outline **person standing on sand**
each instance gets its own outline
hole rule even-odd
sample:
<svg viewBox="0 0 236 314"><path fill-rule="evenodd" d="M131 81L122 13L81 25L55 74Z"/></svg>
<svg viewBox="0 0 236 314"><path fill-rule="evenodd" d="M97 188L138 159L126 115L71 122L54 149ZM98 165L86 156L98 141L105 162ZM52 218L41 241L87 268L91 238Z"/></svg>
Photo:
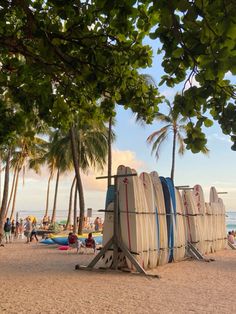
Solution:
<svg viewBox="0 0 236 314"><path fill-rule="evenodd" d="M10 244L11 240L11 223L9 218L7 218L5 223L4 226L4 230L6 242L7 243L9 242Z"/></svg>
<svg viewBox="0 0 236 314"><path fill-rule="evenodd" d="M26 243L30 243L30 239L32 230L32 223L30 218L28 217L26 218L25 229L25 233L26 239L27 237Z"/></svg>
<svg viewBox="0 0 236 314"><path fill-rule="evenodd" d="M98 230L99 232L99 217L96 217L95 222L94 220L94 225L96 233Z"/></svg>
<svg viewBox="0 0 236 314"><path fill-rule="evenodd" d="M24 231L24 227L23 220L21 217L19 224L19 238L23 239Z"/></svg>

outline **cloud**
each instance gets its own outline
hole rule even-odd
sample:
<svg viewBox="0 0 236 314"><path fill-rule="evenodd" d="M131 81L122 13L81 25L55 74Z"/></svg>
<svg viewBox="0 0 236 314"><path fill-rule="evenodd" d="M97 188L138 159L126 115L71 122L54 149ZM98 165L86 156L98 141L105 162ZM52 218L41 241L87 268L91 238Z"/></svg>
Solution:
<svg viewBox="0 0 236 314"><path fill-rule="evenodd" d="M227 136L221 135L217 133L212 133L214 134L211 134L208 136L208 140L217 140L229 143L232 143L229 137L230 136Z"/></svg>
<svg viewBox="0 0 236 314"><path fill-rule="evenodd" d="M133 168L138 171L146 165L143 161L137 159L135 153L129 150L123 151L116 149L115 148L112 152L112 174L116 174L117 169L119 165L123 165L128 166L131 168ZM107 187L107 179L96 179L97 176L106 176L107 174L107 168L106 166L103 172L93 171L91 169L87 175L83 174L82 177L84 188L87 190L105 191Z"/></svg>
<svg viewBox="0 0 236 314"><path fill-rule="evenodd" d="M145 164L143 161L136 159L136 154L132 151L127 150L123 151L117 149L113 149L112 154L112 174L116 174L117 167L122 164L128 166L137 170L138 172L141 168L145 168ZM96 177L99 176L107 176L107 167L105 167L103 172L91 169L85 174L81 174L84 189L90 191L105 191L107 186L107 179L101 179L97 180ZM30 183L34 182L47 181L49 174L49 170L44 165L41 169L40 174L36 174L33 170L27 170L25 176L25 183ZM60 185L63 184L68 184L70 185L72 181L74 176L74 172L68 172L61 175ZM56 175L55 173L54 178L55 182Z"/></svg>

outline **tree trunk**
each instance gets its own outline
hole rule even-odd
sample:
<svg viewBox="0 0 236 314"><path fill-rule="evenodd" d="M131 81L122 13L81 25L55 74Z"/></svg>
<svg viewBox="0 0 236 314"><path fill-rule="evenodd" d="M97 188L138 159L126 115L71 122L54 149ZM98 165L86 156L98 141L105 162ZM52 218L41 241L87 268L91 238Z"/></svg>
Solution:
<svg viewBox="0 0 236 314"><path fill-rule="evenodd" d="M11 203L15 188L15 183L18 170L18 166L16 166L14 170L13 180L11 190L10 195L7 206L6 215L7 216L9 208Z"/></svg>
<svg viewBox="0 0 236 314"><path fill-rule="evenodd" d="M108 189L111 184L112 167L112 149L111 144L113 143L111 143L112 127L112 117L110 117L109 122L108 140L108 183L107 181Z"/></svg>
<svg viewBox="0 0 236 314"><path fill-rule="evenodd" d="M80 174L79 163L79 157L78 159L79 154L78 147L76 139L75 129L73 125L70 130L70 134L72 153L74 166L75 170L76 178L78 186L79 198L80 211L79 220L79 228L78 233L81 234L82 234L83 225L85 206L83 190L82 182Z"/></svg>
<svg viewBox="0 0 236 314"><path fill-rule="evenodd" d="M11 222L14 217L15 207L16 200L16 196L18 187L18 184L19 174L21 170L18 166L17 169L16 178L15 185L13 199L12 204L12 208L10 218L10 220Z"/></svg>
<svg viewBox="0 0 236 314"><path fill-rule="evenodd" d="M65 229L68 230L70 225L71 225L71 218L72 206L72 202L73 192L76 180L76 177L74 177L71 187L70 192L69 204L68 211L67 223L66 224Z"/></svg>
<svg viewBox="0 0 236 314"><path fill-rule="evenodd" d="M1 206L0 217L0 244L1 244L3 236L3 230L5 221L5 217L7 206L8 193L9 185L9 181L10 163L11 153L11 149L9 149L6 162L5 173L4 186L2 202Z"/></svg>
<svg viewBox="0 0 236 314"><path fill-rule="evenodd" d="M77 181L76 183L76 187L74 193L74 213L73 217L74 215L73 220L73 233L76 233L77 231L77 196L78 192Z"/></svg>
<svg viewBox="0 0 236 314"><path fill-rule="evenodd" d="M49 201L50 189L50 185L53 174L53 170L52 172L51 170L50 175L48 179L47 189L46 202L45 214L44 215L46 218L48 215Z"/></svg>
<svg viewBox="0 0 236 314"><path fill-rule="evenodd" d="M60 170L58 169L57 171L56 184L55 188L54 201L52 215L51 219L51 223L55 223L56 217L56 207L57 201L58 187L60 174Z"/></svg>
<svg viewBox="0 0 236 314"><path fill-rule="evenodd" d="M175 158L176 142L176 132L177 134L176 130L174 130L173 141L172 156L172 160L171 175L171 179L174 180L175 163Z"/></svg>

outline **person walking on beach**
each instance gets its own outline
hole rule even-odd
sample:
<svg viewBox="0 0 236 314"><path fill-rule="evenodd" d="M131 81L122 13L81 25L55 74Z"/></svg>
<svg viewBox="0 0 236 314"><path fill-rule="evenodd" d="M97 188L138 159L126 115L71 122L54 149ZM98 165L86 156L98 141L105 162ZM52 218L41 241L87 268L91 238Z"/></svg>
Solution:
<svg viewBox="0 0 236 314"><path fill-rule="evenodd" d="M26 218L25 229L25 235L27 239L26 238L26 243L30 243L30 239L32 230L32 223L29 217Z"/></svg>
<svg viewBox="0 0 236 314"><path fill-rule="evenodd" d="M4 230L6 243L11 242L11 223L9 218L7 218L5 223L4 226Z"/></svg>
<svg viewBox="0 0 236 314"><path fill-rule="evenodd" d="M15 230L16 228L14 218L11 223L11 240L12 242L15 236Z"/></svg>
<svg viewBox="0 0 236 314"><path fill-rule="evenodd" d="M38 241L36 227L37 226L33 225L30 237L30 242L32 242L33 238L34 237L38 243Z"/></svg>

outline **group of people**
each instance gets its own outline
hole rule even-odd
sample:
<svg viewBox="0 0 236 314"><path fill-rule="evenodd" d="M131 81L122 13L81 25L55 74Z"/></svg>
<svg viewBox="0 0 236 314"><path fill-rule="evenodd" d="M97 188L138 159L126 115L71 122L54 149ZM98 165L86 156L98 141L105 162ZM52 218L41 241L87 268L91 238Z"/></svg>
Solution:
<svg viewBox="0 0 236 314"><path fill-rule="evenodd" d="M233 231L229 231L228 234L228 241L232 244L236 244L235 240L236 236L236 231L232 230Z"/></svg>
<svg viewBox="0 0 236 314"><path fill-rule="evenodd" d="M4 225L4 231L5 239L6 243L10 243L15 239L22 238L22 240L25 235L26 237L26 244L32 241L34 237L38 242L36 227L36 220L32 220L32 222L30 217L27 217L24 224L23 218L18 221L17 219L16 223L14 220L10 221L10 218L7 218Z"/></svg>
<svg viewBox="0 0 236 314"><path fill-rule="evenodd" d="M92 233L89 233L87 238L85 239L85 243L79 240L78 236L74 233L70 232L68 236L68 241L69 247L73 247L77 249L77 253L79 251L81 247L83 247L90 248L94 250L94 253L96 250L96 244L94 238L92 237Z"/></svg>

